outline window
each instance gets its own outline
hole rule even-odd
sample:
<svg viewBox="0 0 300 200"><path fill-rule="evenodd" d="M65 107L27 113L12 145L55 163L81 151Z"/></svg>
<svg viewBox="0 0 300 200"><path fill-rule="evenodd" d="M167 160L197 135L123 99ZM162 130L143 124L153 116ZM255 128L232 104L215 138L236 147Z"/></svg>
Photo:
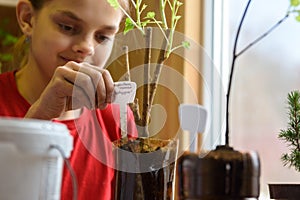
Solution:
<svg viewBox="0 0 300 200"><path fill-rule="evenodd" d="M261 161L261 195L260 199L269 199L268 187L267 183L282 182L300 182L300 173L287 167L283 167L280 157L282 153L288 151L288 147L281 141L277 137L279 130L286 127L287 119L286 101L287 93L295 89L300 89L300 62L299 49L300 39L299 35L300 31L300 24L291 16L268 36L248 50L237 59L232 89L231 104L230 103L231 118L230 122L231 132L230 143L236 150L254 150L258 151ZM252 1L243 25L238 46L239 51L267 30L284 16L288 8L289 1L285 0L279 0L275 2L270 0L263 1ZM228 17L228 21L223 21L223 26L228 26L229 30L228 41L226 45L226 40L220 41L223 45L227 46L224 56L231 58L232 47L238 24L247 3L247 1L235 1L223 0L228 5L224 9L223 13L229 13ZM222 65L222 70L228 70L229 65Z"/></svg>
<svg viewBox="0 0 300 200"><path fill-rule="evenodd" d="M227 41L228 32L227 21L227 4L222 0L204 0L204 33L204 40L203 45L207 55L211 58L211 62L204 63L205 69L205 78L210 88L208 93L204 97L204 104L206 108L208 108L210 115L209 119L207 136L204 137L203 145L205 149L214 149L217 145L224 144L224 134L223 134L225 126L225 102L226 87L228 80L228 54L227 50L228 46ZM209 136L209 141L204 139Z"/></svg>

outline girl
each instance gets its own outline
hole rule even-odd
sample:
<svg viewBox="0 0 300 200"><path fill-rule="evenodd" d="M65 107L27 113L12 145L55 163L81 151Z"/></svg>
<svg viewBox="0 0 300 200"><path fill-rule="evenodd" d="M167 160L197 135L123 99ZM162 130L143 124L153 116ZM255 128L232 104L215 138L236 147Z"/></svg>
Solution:
<svg viewBox="0 0 300 200"><path fill-rule="evenodd" d="M122 12L111 7L106 0L19 0L16 7L16 12L19 25L24 35L21 39L28 47L26 54L17 70L0 75L0 115L5 116L33 118L53 121L66 124L74 139L74 145L70 161L77 177L78 187L78 199L86 200L99 199L112 199L113 169L106 165L111 157L111 151L107 142L118 139L120 135L120 125L115 116L119 116L118 111L111 103L114 86L111 76L103 67L111 52L113 42L123 16ZM61 200L72 200L72 187L70 174L65 168L61 191ZM88 64L84 61L89 57L95 56L97 52L97 63ZM133 128L133 117L131 113L127 116L130 121L129 128ZM129 7L127 0L119 0L123 8Z"/></svg>

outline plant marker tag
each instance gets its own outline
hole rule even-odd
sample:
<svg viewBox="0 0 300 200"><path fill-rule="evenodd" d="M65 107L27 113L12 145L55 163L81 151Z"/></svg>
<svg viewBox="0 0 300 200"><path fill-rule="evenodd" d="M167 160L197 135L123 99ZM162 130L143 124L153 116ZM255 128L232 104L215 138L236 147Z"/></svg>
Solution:
<svg viewBox="0 0 300 200"><path fill-rule="evenodd" d="M202 133L205 131L207 120L207 111L203 106L196 104L180 104L179 109L179 115L180 125L183 130L191 132L190 133L190 152L194 152L198 151L198 143L197 139L198 133Z"/></svg>
<svg viewBox="0 0 300 200"><path fill-rule="evenodd" d="M136 92L136 84L135 82L127 81L122 81L118 82L115 82L114 84L113 103L118 104L119 104L120 108L120 118L121 132L122 138L127 136L127 108L129 103L133 103L134 101L135 96Z"/></svg>

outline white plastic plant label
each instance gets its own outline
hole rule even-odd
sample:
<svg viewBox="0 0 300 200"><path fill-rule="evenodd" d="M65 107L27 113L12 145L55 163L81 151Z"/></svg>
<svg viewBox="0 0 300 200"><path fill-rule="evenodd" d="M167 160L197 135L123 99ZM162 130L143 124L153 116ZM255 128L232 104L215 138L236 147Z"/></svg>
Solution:
<svg viewBox="0 0 300 200"><path fill-rule="evenodd" d="M189 139L190 137L190 151L193 152L198 152L198 140L197 142L198 135L196 134L204 133L206 127L208 115L206 108L200 105L196 104L180 104L179 109L179 115L180 125L183 130L191 132L190 133Z"/></svg>
<svg viewBox="0 0 300 200"><path fill-rule="evenodd" d="M136 84L135 82L127 81L122 81L118 82L115 82L114 86L113 103L120 104L125 104L132 103L134 100L136 92Z"/></svg>
<svg viewBox="0 0 300 200"><path fill-rule="evenodd" d="M128 103L130 103L134 102L134 100L136 92L136 84L135 82L127 81L122 81L120 82L115 82L113 98L113 103L118 104L119 104L120 108L120 122L122 138L127 136L127 108Z"/></svg>

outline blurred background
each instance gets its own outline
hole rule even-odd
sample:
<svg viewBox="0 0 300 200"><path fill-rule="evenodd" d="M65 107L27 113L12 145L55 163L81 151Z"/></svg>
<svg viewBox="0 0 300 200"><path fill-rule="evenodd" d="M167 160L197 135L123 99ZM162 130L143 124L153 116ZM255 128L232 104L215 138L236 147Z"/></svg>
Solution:
<svg viewBox="0 0 300 200"><path fill-rule="evenodd" d="M291 90L300 89L300 39L299 35L300 31L300 22L297 22L293 16L291 16L269 35L238 58L236 64L236 72L234 76L231 107L232 114L231 125L232 129L231 142L236 149L258 150L261 160L261 186L262 188L261 199L269 199L267 184L278 182L300 182L300 173L283 166L280 158L281 154L289 151L285 143L277 138L279 131L286 128L288 119L287 112L287 95ZM279 0L275 1L269 0L260 1L256 0L252 0L248 13L245 19L241 33L238 47L238 51L247 45L259 36L285 16L290 2L289 0ZM227 22L225 22L228 29L228 61L230 62L232 58L232 50L233 42L237 29L238 25L247 2L246 0L239 1L229 0L225 1L227 5L223 7L226 11Z"/></svg>

